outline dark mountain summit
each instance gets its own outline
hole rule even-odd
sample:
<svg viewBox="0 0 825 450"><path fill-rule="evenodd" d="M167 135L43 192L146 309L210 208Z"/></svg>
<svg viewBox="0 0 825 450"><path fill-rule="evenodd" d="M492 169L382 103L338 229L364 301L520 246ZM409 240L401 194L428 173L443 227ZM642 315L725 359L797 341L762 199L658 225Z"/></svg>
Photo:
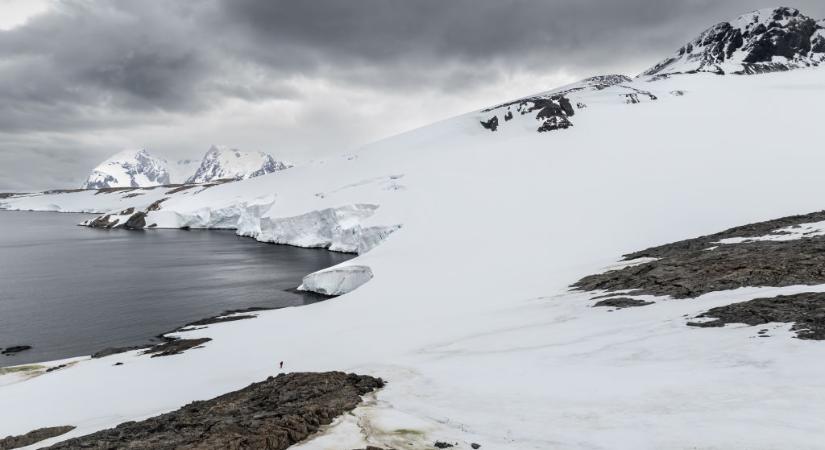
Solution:
<svg viewBox="0 0 825 450"><path fill-rule="evenodd" d="M734 20L720 23L710 28L680 49L675 56L665 59L643 73L643 75L660 76L682 73L708 72L720 74L751 74L789 70L802 67L817 66L825 61L825 24L802 14L799 10L786 7L758 10L741 16Z"/></svg>

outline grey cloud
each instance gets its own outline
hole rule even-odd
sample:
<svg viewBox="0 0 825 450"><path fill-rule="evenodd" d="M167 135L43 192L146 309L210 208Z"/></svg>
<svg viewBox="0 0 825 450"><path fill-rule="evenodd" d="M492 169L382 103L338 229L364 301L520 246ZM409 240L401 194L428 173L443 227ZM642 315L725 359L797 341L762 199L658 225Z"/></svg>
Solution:
<svg viewBox="0 0 825 450"><path fill-rule="evenodd" d="M445 104L481 106L475 98L481 90L503 89L515 74L528 79L561 72L581 78L599 73L639 71L668 55L699 32L719 21L767 5L758 0L187 0L62 0L50 11L17 28L0 32L0 189L26 185L15 177L36 178L28 172L44 174L28 186L65 186L69 179L81 178L92 164L118 149L109 148L97 138L118 135L106 142L128 142L131 134L143 140L133 146L152 146L152 126L180 126L181 144L201 149L210 143L197 141L198 130L186 129L187 120L221 113L232 98L252 104L286 99L304 111L324 111L328 103L346 106L325 98L323 85L365 93L364 98L387 100L380 106L391 110L371 112L368 138L378 138L384 129L397 131L381 119L412 105L421 98L443 99ZM291 115L274 135L263 130L259 133L309 151L338 144L342 137L314 131L318 119ZM359 128L345 122L354 115L344 110L325 118L329 131ZM798 0L794 6L815 17L825 17L825 4L820 0ZM62 157L69 169L53 170ZM535 86L536 92L554 86ZM65 170L80 171L64 177Z"/></svg>
<svg viewBox="0 0 825 450"><path fill-rule="evenodd" d="M255 60L280 68L293 65L305 70L332 65L336 67L355 67L369 64L403 69L410 65L430 65L448 61L479 65L503 63L515 65L530 64L543 69L565 66L579 68L611 66L625 58L650 57L652 53L671 52L686 40L717 21L762 6L747 0L720 1L710 0L585 0L569 1L519 0L361 0L354 2L335 0L292 1L288 0L221 0L220 11L223 25L233 37L234 50L254 55ZM824 8L815 1L802 1L814 7L812 13L825 13Z"/></svg>

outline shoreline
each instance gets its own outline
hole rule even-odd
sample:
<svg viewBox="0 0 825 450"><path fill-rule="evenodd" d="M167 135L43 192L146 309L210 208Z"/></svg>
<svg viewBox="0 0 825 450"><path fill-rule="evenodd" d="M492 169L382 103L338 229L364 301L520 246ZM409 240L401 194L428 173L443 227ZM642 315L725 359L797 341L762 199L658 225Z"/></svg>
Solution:
<svg viewBox="0 0 825 450"><path fill-rule="evenodd" d="M168 356L180 354L190 349L195 348L211 340L209 339L196 345L188 346L191 340L168 336L174 334L204 329L210 325L258 318L256 314L251 313L284 309L306 306L324 301L331 300L337 297L291 288L282 291L304 296L310 302L301 305L273 307L253 306L244 308L225 310L220 313L190 322L162 333L149 337L145 343L130 346L116 347L106 347L86 355L75 355L51 360L37 361L6 366L0 366L0 377L11 374L16 373L18 368L30 367L41 367L45 370L41 373L32 375L37 376L67 367L68 365L59 364L65 361L75 361L87 359L99 359L132 351L144 350L143 354L159 353L155 356ZM35 348L26 344L21 344L20 347L30 347L20 352ZM19 347L15 345L8 348Z"/></svg>

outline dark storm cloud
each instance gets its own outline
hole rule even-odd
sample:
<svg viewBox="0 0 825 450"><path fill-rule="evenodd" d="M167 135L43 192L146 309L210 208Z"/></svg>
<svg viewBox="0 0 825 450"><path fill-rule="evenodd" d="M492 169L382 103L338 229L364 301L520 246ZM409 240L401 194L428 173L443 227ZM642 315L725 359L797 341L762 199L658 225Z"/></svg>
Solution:
<svg viewBox="0 0 825 450"><path fill-rule="evenodd" d="M476 71L484 71L497 64L509 64L541 71L565 66L578 69L611 67L629 58L635 61L646 59L652 64L707 27L723 19L764 6L751 0L367 0L350 1L330 0L295 1L287 0L222 0L219 4L224 27L232 38L228 45L276 68L293 67L308 70L329 67L357 69L364 65L415 71L437 70L445 62L466 64ZM818 0L802 0L802 4L814 7L812 13L825 14L825 9Z"/></svg>
<svg viewBox="0 0 825 450"><path fill-rule="evenodd" d="M757 0L200 0L63 0L52 3L49 11L16 28L0 32L0 187L23 186L11 178L24 171L40 171L45 182L64 183L47 164L69 155L70 165L85 167L114 151L89 136L107 132L129 135L129 129L171 123L178 119L222 110L231 98L251 103L285 99L311 110L322 109L328 100L305 86L328 85L369 93L368 98L391 98L397 103L400 92L412 103L420 96L471 99L480 88L504 86L515 75L528 79L561 72L582 77L606 72L639 71L666 56L701 31L719 21L758 8L776 6ZM820 0L800 0L792 5L815 17L825 17L825 4ZM353 120L345 111L336 116L338 121ZM342 122L330 125L331 129L347 129ZM309 119L294 126L314 126ZM295 130L295 135L305 136L307 130ZM535 85L535 91L553 87Z"/></svg>
<svg viewBox="0 0 825 450"><path fill-rule="evenodd" d="M22 27L0 34L0 130L58 130L70 128L102 127L131 120L151 120L153 111L190 113L214 107L229 96L251 101L300 96L285 80L295 76L315 77L377 89L469 90L480 83L491 83L513 71L542 72L564 69L582 74L651 64L714 21L759 6L748 0L588 0L566 1L532 0L210 0L188 1L68 0ZM250 80L246 74L264 73Z"/></svg>

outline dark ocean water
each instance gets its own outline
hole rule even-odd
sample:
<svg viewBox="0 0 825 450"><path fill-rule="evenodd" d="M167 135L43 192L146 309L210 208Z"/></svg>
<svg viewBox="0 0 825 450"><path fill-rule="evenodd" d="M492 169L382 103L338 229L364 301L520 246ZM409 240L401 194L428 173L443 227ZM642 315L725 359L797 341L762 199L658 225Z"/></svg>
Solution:
<svg viewBox="0 0 825 450"><path fill-rule="evenodd" d="M231 310L252 307L279 307L301 305L314 300L285 290L297 287L304 275L346 260L352 256L322 250L263 244L227 231L154 230L141 232L118 230L98 230L74 226L88 215L0 211L0 349L15 345L31 345L34 349L11 356L0 356L0 367L90 354L103 348L144 344L154 336L193 321Z"/></svg>

